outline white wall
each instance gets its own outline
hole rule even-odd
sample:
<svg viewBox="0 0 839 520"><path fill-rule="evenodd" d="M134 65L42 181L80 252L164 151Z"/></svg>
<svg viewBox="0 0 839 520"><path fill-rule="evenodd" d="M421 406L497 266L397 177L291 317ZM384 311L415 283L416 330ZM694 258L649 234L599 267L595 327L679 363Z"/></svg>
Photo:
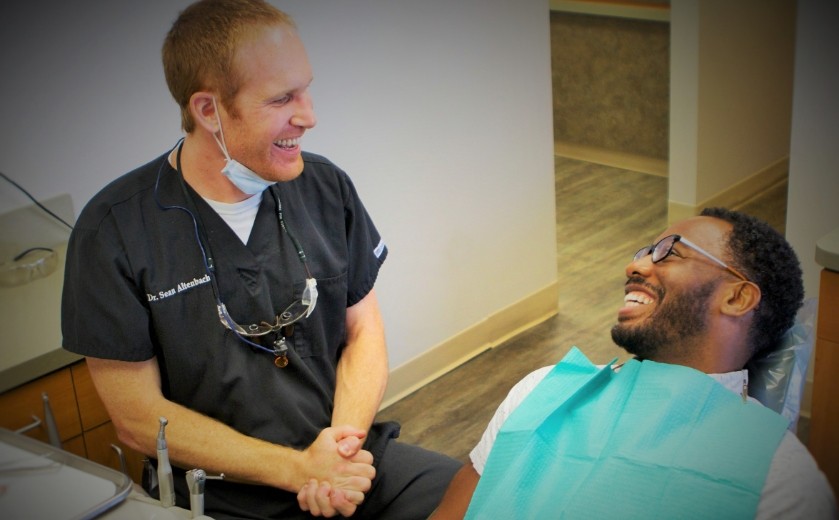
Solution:
<svg viewBox="0 0 839 520"><path fill-rule="evenodd" d="M275 3L296 18L316 75L312 89L320 124L304 138L304 148L327 155L350 173L392 252L378 283L391 352L391 366L398 366L492 314L556 281L556 266L549 24L548 1L462 0L317 2L293 0ZM178 110L165 87L159 58L162 38L186 0L130 2L53 2L6 2L0 9L0 40L4 76L0 84L0 170L26 186L40 200L69 192L77 212L103 184L170 148L180 135ZM5 184L0 190L0 214L29 201Z"/></svg>
<svg viewBox="0 0 839 520"><path fill-rule="evenodd" d="M689 206L699 206L785 160L789 154L794 36L795 2L791 0L684 0L671 3L671 64L670 201Z"/></svg>
<svg viewBox="0 0 839 520"><path fill-rule="evenodd" d="M668 201L689 205L695 205L697 198L699 107L699 0L684 0L671 5L670 22L670 112L668 188Z"/></svg>
<svg viewBox="0 0 839 520"><path fill-rule="evenodd" d="M790 169L786 228L787 236L799 255L804 273L805 288L808 297L818 297L820 267L814 261L816 240L839 226L839 95L839 32L835 31L839 23L839 5L835 2L822 2L811 0L799 0L798 4Z"/></svg>
<svg viewBox="0 0 839 520"><path fill-rule="evenodd" d="M792 76L793 70L795 2L791 0L702 0L700 10L700 37L699 136L697 202L702 202L775 163L788 157L792 103Z"/></svg>

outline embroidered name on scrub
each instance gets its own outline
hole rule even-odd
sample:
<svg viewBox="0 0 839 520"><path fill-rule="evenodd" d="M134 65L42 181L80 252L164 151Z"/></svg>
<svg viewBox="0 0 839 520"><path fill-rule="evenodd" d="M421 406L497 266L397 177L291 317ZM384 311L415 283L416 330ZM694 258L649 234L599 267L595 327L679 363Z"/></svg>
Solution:
<svg viewBox="0 0 839 520"><path fill-rule="evenodd" d="M164 291L160 291L156 294L147 293L147 301L152 302L161 300L206 283L210 283L210 278L208 274L206 274L200 278L194 278L190 281L186 282L180 282L177 286Z"/></svg>

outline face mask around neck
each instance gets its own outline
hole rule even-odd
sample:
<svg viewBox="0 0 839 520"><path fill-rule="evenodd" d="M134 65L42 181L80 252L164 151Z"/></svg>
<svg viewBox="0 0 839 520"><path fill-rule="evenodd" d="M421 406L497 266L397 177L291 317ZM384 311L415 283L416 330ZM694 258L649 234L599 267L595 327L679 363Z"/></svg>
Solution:
<svg viewBox="0 0 839 520"><path fill-rule="evenodd" d="M227 150L220 118L219 116L219 132L221 139L214 133L213 136L220 148L226 159L226 163L220 172L224 175L242 192L251 195L259 194L276 182L264 179L242 164L231 158ZM218 110L215 98L213 96L213 102L218 118Z"/></svg>

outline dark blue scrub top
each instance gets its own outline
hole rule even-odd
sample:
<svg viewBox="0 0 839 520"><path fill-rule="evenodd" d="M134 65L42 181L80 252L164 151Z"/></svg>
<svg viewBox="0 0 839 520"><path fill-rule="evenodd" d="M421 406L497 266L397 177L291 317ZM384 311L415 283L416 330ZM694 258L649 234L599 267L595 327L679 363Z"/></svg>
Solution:
<svg viewBox="0 0 839 520"><path fill-rule="evenodd" d="M301 245L320 294L312 316L295 324L287 368L279 369L273 363L273 356L244 344L220 323L213 293L200 252L192 218L184 209L164 209L160 206L196 209L213 255L220 296L235 321L242 325L269 320L300 296L306 275L290 237L279 228L274 198L265 190L247 247L226 224L190 187L192 206L185 197L177 172L169 165L166 154L110 183L87 204L77 222L69 244L62 309L63 348L87 356L138 362L157 356L166 398L217 419L246 434L288 446L305 448L331 420L337 362L345 342L346 308L360 301L372 288L387 251L347 175L324 157L304 153L305 169L297 179L276 185L287 225ZM269 347L275 336L269 335L263 343Z"/></svg>

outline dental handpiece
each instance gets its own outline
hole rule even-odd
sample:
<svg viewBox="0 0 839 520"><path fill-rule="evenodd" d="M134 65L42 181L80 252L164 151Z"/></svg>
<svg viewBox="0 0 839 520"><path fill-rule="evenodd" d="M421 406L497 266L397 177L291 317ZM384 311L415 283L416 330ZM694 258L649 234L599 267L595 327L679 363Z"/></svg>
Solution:
<svg viewBox="0 0 839 520"><path fill-rule="evenodd" d="M204 514L204 495L205 485L207 480L225 480L225 473L213 476L207 475L205 471L201 469L193 469L186 472L186 480L190 495L190 509L192 514L192 518L202 518Z"/></svg>
<svg viewBox="0 0 839 520"><path fill-rule="evenodd" d="M163 507L171 507L175 505L174 483L172 469L169 461L167 443L165 437L165 427L168 423L166 418L160 416L159 421L160 425L157 440L157 471L159 490L159 498L160 502Z"/></svg>
<svg viewBox="0 0 839 520"><path fill-rule="evenodd" d="M204 489L207 476L204 470L198 469L193 469L186 472L186 479L190 494L190 508L193 518L201 517L204 513Z"/></svg>

